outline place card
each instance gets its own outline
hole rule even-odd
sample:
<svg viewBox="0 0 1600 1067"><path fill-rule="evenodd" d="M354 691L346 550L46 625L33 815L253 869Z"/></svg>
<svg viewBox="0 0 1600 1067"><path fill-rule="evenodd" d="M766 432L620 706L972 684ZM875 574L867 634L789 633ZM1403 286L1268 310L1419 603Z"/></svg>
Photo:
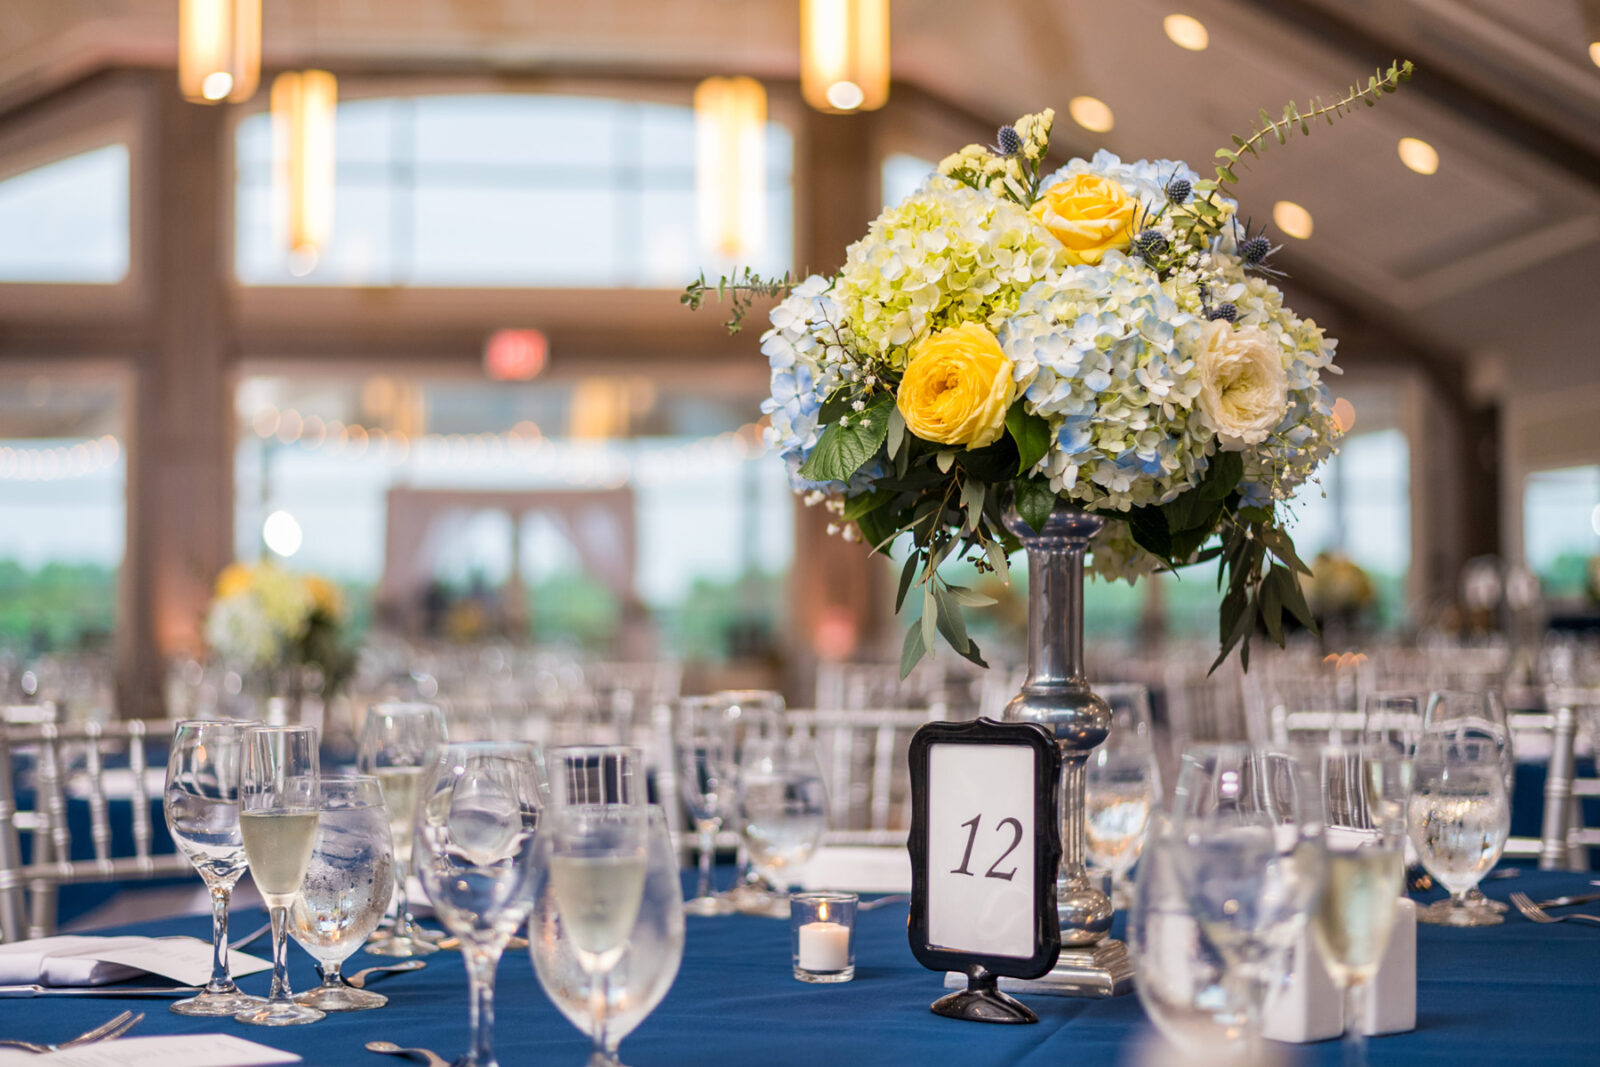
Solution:
<svg viewBox="0 0 1600 1067"><path fill-rule="evenodd" d="M110 947L90 950L94 958L173 979L182 985L204 985L212 978L212 943L191 937L179 936L162 938L133 938L115 939L120 943ZM230 952L228 957L230 974L236 978L272 969L272 962L240 952Z"/></svg>
<svg viewBox="0 0 1600 1067"><path fill-rule="evenodd" d="M44 1054L36 1054L19 1050L0 1050L0 1067L260 1067L300 1062L300 1056L228 1034L221 1033L125 1038Z"/></svg>
<svg viewBox="0 0 1600 1067"><path fill-rule="evenodd" d="M212 975L212 947L210 942L183 936L160 938L129 936L108 937L62 935L0 945L0 984L37 983L56 986L102 985L122 981L147 973L170 978L184 985L204 985ZM235 978L271 969L271 962L234 951L229 956L230 971Z"/></svg>

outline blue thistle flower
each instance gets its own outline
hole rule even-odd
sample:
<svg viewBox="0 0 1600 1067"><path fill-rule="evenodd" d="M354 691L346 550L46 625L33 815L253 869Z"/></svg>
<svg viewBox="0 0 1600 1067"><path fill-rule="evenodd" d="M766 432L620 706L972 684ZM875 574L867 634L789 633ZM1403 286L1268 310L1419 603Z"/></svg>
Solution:
<svg viewBox="0 0 1600 1067"><path fill-rule="evenodd" d="M1174 177L1167 185L1165 191L1168 200L1174 204L1182 204L1188 200L1192 192L1192 186L1189 180L1181 177Z"/></svg>
<svg viewBox="0 0 1600 1067"><path fill-rule="evenodd" d="M1134 242L1135 247L1142 257L1149 259L1168 251L1168 242L1162 233L1155 229L1146 229L1138 234Z"/></svg>
<svg viewBox="0 0 1600 1067"><path fill-rule="evenodd" d="M1249 238L1239 245L1239 254L1246 264L1260 264L1272 250L1271 242L1264 236L1259 235Z"/></svg>
<svg viewBox="0 0 1600 1067"><path fill-rule="evenodd" d="M1208 320L1213 321L1221 319L1233 323L1237 321L1238 312L1236 306L1228 301L1207 309L1206 316Z"/></svg>
<svg viewBox="0 0 1600 1067"><path fill-rule="evenodd" d="M1023 147L1022 139L1014 126L1008 125L999 128L997 136L997 144L1000 154L1007 156L1015 155L1021 151Z"/></svg>

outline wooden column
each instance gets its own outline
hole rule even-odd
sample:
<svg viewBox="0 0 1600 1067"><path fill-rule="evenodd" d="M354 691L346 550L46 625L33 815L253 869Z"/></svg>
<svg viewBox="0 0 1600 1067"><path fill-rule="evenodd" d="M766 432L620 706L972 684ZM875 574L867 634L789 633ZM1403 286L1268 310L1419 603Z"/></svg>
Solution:
<svg viewBox="0 0 1600 1067"><path fill-rule="evenodd" d="M180 98L169 73L162 72L150 87L151 148L136 179L134 208L144 222L141 264L149 289L153 342L139 365L131 423L127 491L127 552L123 568L123 617L119 626L119 704L124 718L160 714L165 663L173 654L200 650L203 615L216 574L232 559L232 459L234 455L228 285L232 181L231 141L226 108L191 105Z"/></svg>
<svg viewBox="0 0 1600 1067"><path fill-rule="evenodd" d="M875 145L877 115L833 116L802 108L796 136L796 243L798 264L817 273L829 273L842 265L847 247L862 236L880 208L879 173ZM833 516L821 507L796 506L794 562L791 577L795 646L815 656L818 626L853 622L857 634L856 655L867 656L899 648L892 636L892 593L884 559L869 556L865 547L825 532Z"/></svg>

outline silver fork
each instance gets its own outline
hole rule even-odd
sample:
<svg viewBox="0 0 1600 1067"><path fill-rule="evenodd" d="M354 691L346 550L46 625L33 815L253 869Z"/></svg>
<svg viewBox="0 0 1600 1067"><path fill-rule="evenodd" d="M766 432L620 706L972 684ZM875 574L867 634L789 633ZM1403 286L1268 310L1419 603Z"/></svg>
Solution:
<svg viewBox="0 0 1600 1067"><path fill-rule="evenodd" d="M135 1014L130 1011L124 1011L103 1024L66 1041L54 1044L41 1044L11 1039L0 1039L0 1046L16 1048L35 1053L48 1053L113 1039L120 1036L144 1019L144 1013Z"/></svg>
<svg viewBox="0 0 1600 1067"><path fill-rule="evenodd" d="M1558 916L1552 916L1521 891L1514 891L1509 896L1509 900L1525 917L1534 922L1544 924L1551 924L1576 920L1600 924L1600 916L1577 913Z"/></svg>

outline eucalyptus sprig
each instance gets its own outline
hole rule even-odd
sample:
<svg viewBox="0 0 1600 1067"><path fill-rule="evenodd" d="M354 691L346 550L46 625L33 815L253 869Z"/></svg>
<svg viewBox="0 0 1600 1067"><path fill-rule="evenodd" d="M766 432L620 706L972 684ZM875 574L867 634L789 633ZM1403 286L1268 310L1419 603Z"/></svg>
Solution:
<svg viewBox="0 0 1600 1067"><path fill-rule="evenodd" d="M732 275L724 275L713 285L707 281L704 272L687 285L679 301L691 310L698 310L713 292L719 302L725 299L730 300L730 318L724 323L730 335L741 332L744 320L757 298L774 298L786 296L800 281L792 272L786 271L781 278L763 277L748 266L741 270L736 267Z"/></svg>
<svg viewBox="0 0 1600 1067"><path fill-rule="evenodd" d="M1250 137L1232 136L1233 148L1219 148L1213 156L1222 162L1215 167L1218 184L1236 184L1238 180L1233 168L1245 154L1257 159L1267 148L1269 135L1283 145L1297 128L1303 137L1309 135L1311 121L1322 117L1331 127L1335 117L1348 114L1358 102L1374 108L1383 95L1397 92L1400 83L1410 79L1415 69L1412 61L1397 61L1386 71L1379 67L1364 87L1350 86L1346 93L1329 104L1324 104L1320 96L1308 102L1304 112L1292 101L1285 105L1281 119L1275 119L1263 108L1258 114L1259 124L1253 124Z"/></svg>

